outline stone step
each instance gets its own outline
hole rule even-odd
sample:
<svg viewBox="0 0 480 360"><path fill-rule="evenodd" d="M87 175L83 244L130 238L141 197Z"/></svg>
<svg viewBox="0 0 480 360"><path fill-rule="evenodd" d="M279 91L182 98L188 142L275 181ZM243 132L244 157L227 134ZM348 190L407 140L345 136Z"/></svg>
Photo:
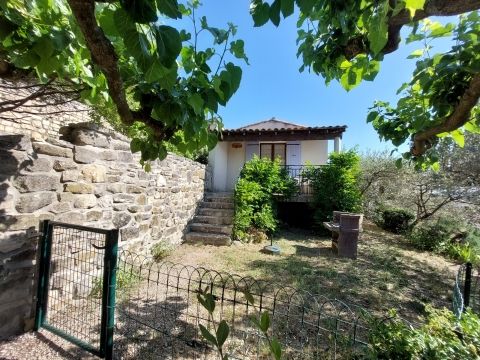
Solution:
<svg viewBox="0 0 480 360"><path fill-rule="evenodd" d="M185 239L187 243L196 244L200 244L220 246L227 246L231 245L231 240L230 236L223 234L217 234L198 232L190 232L185 235Z"/></svg>
<svg viewBox="0 0 480 360"><path fill-rule="evenodd" d="M193 223L191 224L190 225L190 231L193 232L212 233L216 234L220 234L231 235L232 231L232 226L230 225L218 225L202 223Z"/></svg>
<svg viewBox="0 0 480 360"><path fill-rule="evenodd" d="M205 208L216 209L233 209L234 207L233 201L232 203L226 202L219 202L203 201L201 204L201 206Z"/></svg>
<svg viewBox="0 0 480 360"><path fill-rule="evenodd" d="M233 193L228 193L218 192L212 193L214 192L208 192L206 193L205 194L205 198L214 198L229 199L233 199Z"/></svg>
<svg viewBox="0 0 480 360"><path fill-rule="evenodd" d="M211 224L216 225L230 225L234 222L232 216L204 216L198 215L194 217L195 223Z"/></svg>
<svg viewBox="0 0 480 360"><path fill-rule="evenodd" d="M206 196L204 200L206 202L213 202L230 203L234 203L234 199L233 198L221 197L210 197Z"/></svg>
<svg viewBox="0 0 480 360"><path fill-rule="evenodd" d="M203 208L199 208L198 213L199 216L205 216L226 217L232 217L233 219L234 213L233 209L221 209Z"/></svg>

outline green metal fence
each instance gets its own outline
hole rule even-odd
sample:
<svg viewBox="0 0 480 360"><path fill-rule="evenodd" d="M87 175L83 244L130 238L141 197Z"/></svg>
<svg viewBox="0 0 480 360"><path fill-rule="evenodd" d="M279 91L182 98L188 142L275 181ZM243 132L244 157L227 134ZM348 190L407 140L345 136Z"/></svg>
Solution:
<svg viewBox="0 0 480 360"><path fill-rule="evenodd" d="M63 338L100 357L112 358L117 257L118 230L106 230L56 222L45 221L43 225L43 232L40 246L39 269L35 330L43 328Z"/></svg>

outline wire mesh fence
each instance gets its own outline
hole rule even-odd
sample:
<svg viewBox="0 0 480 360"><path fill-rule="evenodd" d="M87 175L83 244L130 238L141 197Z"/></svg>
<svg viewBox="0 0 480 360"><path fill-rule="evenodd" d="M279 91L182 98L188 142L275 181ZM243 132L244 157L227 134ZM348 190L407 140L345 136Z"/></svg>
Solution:
<svg viewBox="0 0 480 360"><path fill-rule="evenodd" d="M267 311L270 315L272 335L280 341L285 359L324 359L351 358L367 344L367 328L359 309L339 301L312 295L306 292L251 278L222 273L203 268L198 268L165 262L156 263L147 258L124 251L120 254L117 272L117 294L114 345L114 357L121 359L147 359L154 358L177 359L218 359L216 352L200 335L199 324L211 329L223 319L230 325L230 334L224 348L230 359L259 359L270 358L267 340L251 320L252 315L258 317L260 312ZM197 300L197 293L206 291L214 295L216 306L213 319ZM254 307L246 301L245 291L254 297Z"/></svg>
<svg viewBox="0 0 480 360"><path fill-rule="evenodd" d="M471 263L467 263L460 266L457 273L453 290L453 304L452 302L453 311L457 317L460 317L465 308L468 307L480 315L480 268L475 268Z"/></svg>

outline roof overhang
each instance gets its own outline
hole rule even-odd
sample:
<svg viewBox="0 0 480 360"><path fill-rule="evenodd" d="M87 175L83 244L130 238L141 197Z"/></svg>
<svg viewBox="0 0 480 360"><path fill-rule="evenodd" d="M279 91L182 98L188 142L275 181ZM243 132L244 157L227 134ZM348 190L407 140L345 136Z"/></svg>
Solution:
<svg viewBox="0 0 480 360"><path fill-rule="evenodd" d="M326 127L309 127L294 129L245 129L223 130L219 138L220 141L284 141L307 140L327 140L334 139L338 137L342 137L343 132L346 130L347 126L330 126Z"/></svg>

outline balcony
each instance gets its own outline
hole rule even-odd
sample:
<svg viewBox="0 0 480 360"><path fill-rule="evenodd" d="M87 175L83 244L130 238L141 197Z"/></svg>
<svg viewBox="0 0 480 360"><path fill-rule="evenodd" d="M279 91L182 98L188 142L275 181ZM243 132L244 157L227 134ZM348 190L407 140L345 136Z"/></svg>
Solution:
<svg viewBox="0 0 480 360"><path fill-rule="evenodd" d="M298 195L291 200L303 202L304 201L309 201L309 200L313 194L313 188L310 180L309 175L310 174L318 169L324 165L285 165L283 166L289 175L291 177L297 182L299 189Z"/></svg>

